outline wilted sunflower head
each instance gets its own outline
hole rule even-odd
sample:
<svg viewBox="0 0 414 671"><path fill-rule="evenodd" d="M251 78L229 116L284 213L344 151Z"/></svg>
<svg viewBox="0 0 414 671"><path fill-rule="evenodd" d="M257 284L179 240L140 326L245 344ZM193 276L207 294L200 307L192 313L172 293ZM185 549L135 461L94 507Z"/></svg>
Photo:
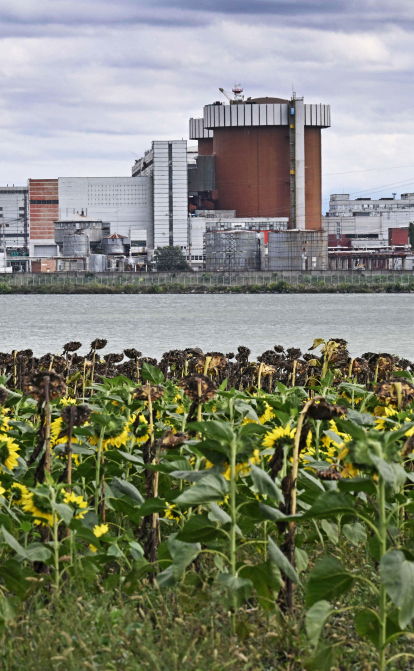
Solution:
<svg viewBox="0 0 414 671"><path fill-rule="evenodd" d="M294 360L300 358L302 353L300 349L296 348L288 348L286 352L287 353L287 357L291 360Z"/></svg>
<svg viewBox="0 0 414 671"><path fill-rule="evenodd" d="M227 362L226 358L223 353L219 352L209 352L206 356L211 358L208 364L208 371L215 371L217 374L219 370L223 370L226 366Z"/></svg>
<svg viewBox="0 0 414 671"><path fill-rule="evenodd" d="M233 359L235 355L234 354L233 352L229 352L231 353L227 353L226 356L227 359Z"/></svg>
<svg viewBox="0 0 414 671"><path fill-rule="evenodd" d="M375 392L382 403L395 405L399 404L401 408L411 402L414 398L414 386L404 378L396 378L379 383L375 388Z"/></svg>
<svg viewBox="0 0 414 671"><path fill-rule="evenodd" d="M82 343L77 341L70 341L63 346L63 351L66 352L73 352L78 350L82 345Z"/></svg>
<svg viewBox="0 0 414 671"><path fill-rule="evenodd" d="M164 395L164 388L160 385L151 385L148 381L146 384L136 388L133 393L133 398L139 400L148 400L150 396L152 401L157 400Z"/></svg>
<svg viewBox="0 0 414 671"><path fill-rule="evenodd" d="M84 404L77 406L73 405L69 405L62 409L61 416L64 421L68 426L72 420L73 425L79 426L85 423L89 419L91 414L91 410L89 406Z"/></svg>
<svg viewBox="0 0 414 671"><path fill-rule="evenodd" d="M179 386L183 389L185 393L191 400L196 401L198 400L203 403L214 397L217 387L217 386L209 377L202 374L196 374L185 378L181 381Z"/></svg>
<svg viewBox="0 0 414 671"><path fill-rule="evenodd" d="M30 396L39 402L43 402L45 399L45 384L49 382L49 399L55 399L61 397L66 393L66 385L62 376L52 370L48 372L38 372L24 380L24 394Z"/></svg>
<svg viewBox="0 0 414 671"><path fill-rule="evenodd" d="M0 408L6 402L9 396L9 392L5 389L6 388L0 387Z"/></svg>
<svg viewBox="0 0 414 671"><path fill-rule="evenodd" d="M124 352L125 356L129 359L133 359L136 360L142 356L142 353L137 350L134 348L128 348L130 349L125 349Z"/></svg>
<svg viewBox="0 0 414 671"><path fill-rule="evenodd" d="M99 350L105 348L105 347L107 344L107 340L105 339L95 339L95 340L91 342L91 350Z"/></svg>
<svg viewBox="0 0 414 671"><path fill-rule="evenodd" d="M105 362L113 364L120 363L123 359L125 354L121 353L122 354L114 353L110 353L103 356Z"/></svg>
<svg viewBox="0 0 414 671"><path fill-rule="evenodd" d="M159 448L174 449L180 447L183 443L189 439L189 437L186 433L180 432L175 433L171 430L165 432L159 442Z"/></svg>
<svg viewBox="0 0 414 671"><path fill-rule="evenodd" d="M252 351L248 348L244 346L238 346L237 351L238 349L238 354L236 354L236 360L240 362L241 363L247 362L249 356L251 352Z"/></svg>
<svg viewBox="0 0 414 671"><path fill-rule="evenodd" d="M330 420L339 417L347 413L347 408L341 406L329 404L325 399L320 399L319 402L313 402L309 407L307 411L307 416L313 419L318 420Z"/></svg>

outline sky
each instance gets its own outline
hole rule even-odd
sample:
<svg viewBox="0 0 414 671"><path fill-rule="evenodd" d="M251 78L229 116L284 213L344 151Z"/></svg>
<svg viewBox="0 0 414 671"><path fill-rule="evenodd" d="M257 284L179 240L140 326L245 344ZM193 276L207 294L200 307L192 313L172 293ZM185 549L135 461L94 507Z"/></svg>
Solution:
<svg viewBox="0 0 414 671"><path fill-rule="evenodd" d="M307 102L331 104L332 127L323 131L323 210L328 209L329 193L348 193L354 196L388 197L414 190L414 86L414 2L405 0L137 0L0 0L0 185L24 184L28 178L51 178L61 176L92 176L131 175L131 166L156 139L188 139L188 118L202 116L203 105L223 98L217 88L231 89L236 82L242 84L246 96L290 97L293 90Z"/></svg>

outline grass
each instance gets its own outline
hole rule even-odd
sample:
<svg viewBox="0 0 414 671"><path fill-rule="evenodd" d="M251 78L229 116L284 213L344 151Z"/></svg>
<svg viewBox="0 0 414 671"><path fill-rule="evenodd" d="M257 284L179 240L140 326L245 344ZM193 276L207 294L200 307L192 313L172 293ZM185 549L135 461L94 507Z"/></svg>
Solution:
<svg viewBox="0 0 414 671"><path fill-rule="evenodd" d="M303 593L300 587L296 593L296 618L280 613L267 615L257 608L254 599L239 610L237 624L237 638L230 635L229 616L221 605L221 596L214 586L206 585L202 592L193 592L183 587L172 591L159 590L145 579L137 593L130 597L117 588L107 591L97 582L86 586L79 583L66 584L59 602L36 599L25 605L18 618L7 622L1 635L0 668L4 671L54 671L60 669L67 671L153 671L303 671L310 654L304 623ZM357 636L350 617L343 613L326 624L325 642L337 644L339 661L331 668L336 671L376 671L376 657L372 647ZM371 605L369 589L364 586L353 589L345 605ZM365 547L353 550L351 560L355 569L370 561ZM340 558L346 553L349 561L349 545L328 546L328 550ZM407 671L413 667L401 658L392 668ZM315 671L323 671L323 659L318 659L309 668ZM404 651L402 642L392 653Z"/></svg>

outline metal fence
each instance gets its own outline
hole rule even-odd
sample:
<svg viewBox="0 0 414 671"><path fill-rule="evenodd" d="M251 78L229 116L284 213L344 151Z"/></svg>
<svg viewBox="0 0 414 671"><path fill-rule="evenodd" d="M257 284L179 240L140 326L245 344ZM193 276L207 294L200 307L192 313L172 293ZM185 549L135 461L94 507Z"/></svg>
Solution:
<svg viewBox="0 0 414 671"><path fill-rule="evenodd" d="M213 287L234 287L263 286L283 281L294 286L306 285L325 286L334 286L349 284L357 286L395 284L405 285L414 284L414 272L404 271L310 271L305 273L293 272L272 272L268 271L246 272L230 272L185 272L177 273L169 272L151 273L90 273L74 272L68 273L0 274L0 284L4 283L12 287L49 286L62 287L70 285L78 285L98 287L120 287L128 285L138 288L153 285L192 287L200 286Z"/></svg>

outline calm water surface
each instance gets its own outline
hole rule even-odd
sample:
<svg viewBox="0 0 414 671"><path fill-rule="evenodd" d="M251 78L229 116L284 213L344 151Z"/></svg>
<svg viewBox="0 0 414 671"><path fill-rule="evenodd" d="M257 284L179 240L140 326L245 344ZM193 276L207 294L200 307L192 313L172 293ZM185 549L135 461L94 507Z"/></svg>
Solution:
<svg viewBox="0 0 414 671"><path fill-rule="evenodd" d="M317 295L186 295L157 296L141 295L122 295L52 296L18 295L0 296L0 352L31 347L37 356L50 351L61 352L63 344L70 340L78 340L85 344L79 353L86 353L90 342L98 336L108 339L107 351L117 351L133 346L148 356L160 357L165 350L199 346L205 351L234 351L239 344L247 345L255 356L276 344L307 349L316 337L341 337L348 340L351 354L355 356L367 351L383 351L414 359L414 295L402 294L359 295L355 294Z"/></svg>

